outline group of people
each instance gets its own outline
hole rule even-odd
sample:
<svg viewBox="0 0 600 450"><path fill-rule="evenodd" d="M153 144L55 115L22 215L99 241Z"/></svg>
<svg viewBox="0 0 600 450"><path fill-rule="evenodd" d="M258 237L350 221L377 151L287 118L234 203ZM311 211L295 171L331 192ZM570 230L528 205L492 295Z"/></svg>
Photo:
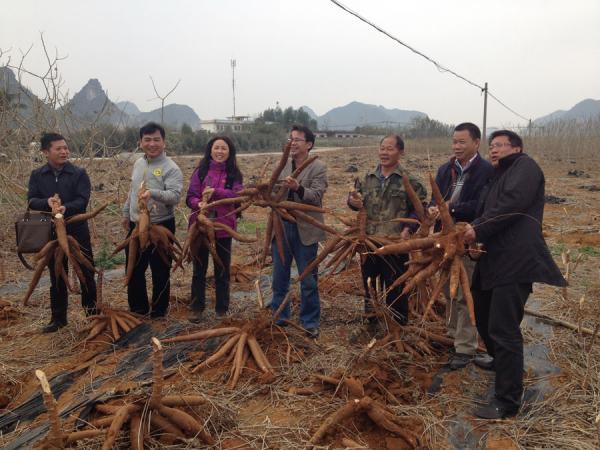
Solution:
<svg viewBox="0 0 600 450"><path fill-rule="evenodd" d="M477 327L471 324L462 291L453 302L448 298L446 313L449 334L454 338L455 352L449 363L451 369L460 369L471 362L496 372L495 398L474 412L481 418L500 418L517 414L523 391L523 341L520 324L533 281L565 286L565 281L549 253L541 231L544 202L544 176L536 162L524 153L521 137L509 130L496 131L489 137L489 162L478 153L482 133L473 123L462 123L455 128L452 140L453 157L437 171L436 181L455 221L468 222L464 240L469 244L479 243L483 251L472 252L464 261L472 282ZM402 181L405 174L420 199L434 218L439 212L434 200L428 200L426 187L400 164L406 150L402 138L393 134L382 138L378 151L379 164L356 182L346 201L351 210L366 210L368 234L395 235L407 240L417 225L392 219L417 217ZM183 188L183 174L175 162L166 155L165 129L155 123L148 123L139 130L139 146L145 155L134 163L129 193L123 209L122 227L131 234L139 218L138 199L147 200L151 224L161 225L175 233L175 206L179 203ZM237 161L235 144L226 136L215 136L207 144L203 157L191 176L185 202L191 211L188 227L199 213L235 229L237 224L236 204L205 208L210 201L236 197L243 187L243 176ZM48 163L33 171L29 181L29 208L50 212L57 192L62 202L62 212L66 218L86 210L90 195L90 180L85 170L70 163L68 146L63 136L50 132L41 138L41 149ZM321 207L328 184L326 165L318 159L309 164L297 177L290 176L307 158L315 143L315 135L308 127L297 125L289 133L290 157L276 185L277 195L290 201ZM300 274L317 255L319 242L326 240L326 233L314 224L302 220L288 221L283 219L283 255L272 240L272 310L277 310L288 295L292 261ZM151 244L138 258L127 289L130 311L155 318L162 317L167 313L170 295L170 261L165 261ZM389 286L406 271L408 255L380 256L368 253L361 263L365 313L372 312L369 281L379 278L383 288ZM231 237L223 231L216 231L216 251L223 265L214 264L216 316L220 317L228 313L230 293ZM311 338L318 338L320 329L320 301L316 268L300 282L299 322ZM190 322L203 322L206 303L206 278L209 250L202 247L193 262ZM52 317L44 332L53 332L67 325L67 286L53 275L54 262L49 263L51 286L50 292ZM401 285L387 292L386 301L398 322L405 325L409 319L408 295L401 296ZM82 304L87 315L96 313L96 290L93 272L83 268L86 281L82 294ZM80 243L83 253L94 262L87 222L69 226L67 232ZM148 301L145 274L149 264L152 275L152 298ZM291 309L288 302L277 319L283 326L290 319ZM478 354L478 335L483 339L488 355ZM323 213L307 212L316 222L324 223Z"/></svg>

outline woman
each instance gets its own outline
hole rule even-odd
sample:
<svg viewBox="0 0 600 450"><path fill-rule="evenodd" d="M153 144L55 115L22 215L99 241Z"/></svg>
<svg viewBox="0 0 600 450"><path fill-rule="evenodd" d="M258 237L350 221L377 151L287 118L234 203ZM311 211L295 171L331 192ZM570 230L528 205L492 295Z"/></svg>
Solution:
<svg viewBox="0 0 600 450"><path fill-rule="evenodd" d="M198 211L203 205L203 194L210 194L209 202L225 198L235 197L242 188L243 176L237 164L235 147L231 139L225 136L215 136L207 144L204 156L191 177L186 199L187 206L192 210L189 222L189 226L196 220ZM217 317L221 317L226 314L229 308L229 288L232 238L223 231L219 230L216 233L216 251L224 266L215 265L215 282L216 294L215 309ZM198 252L199 260L194 259L193 264L191 315L189 320L196 323L201 321L205 305L206 272L207 270L209 249L202 246ZM205 212L210 219L236 229L237 217L233 212L236 205L220 205Z"/></svg>

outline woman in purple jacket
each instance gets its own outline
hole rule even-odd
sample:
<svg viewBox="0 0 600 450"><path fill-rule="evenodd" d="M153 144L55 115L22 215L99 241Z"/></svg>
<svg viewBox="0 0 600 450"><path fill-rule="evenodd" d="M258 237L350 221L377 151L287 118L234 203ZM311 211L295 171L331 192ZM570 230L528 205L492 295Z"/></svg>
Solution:
<svg viewBox="0 0 600 450"><path fill-rule="evenodd" d="M235 147L231 139L225 136L215 136L207 144L204 156L191 177L186 199L186 204L192 211L189 221L188 227L196 220L198 211L202 205L202 196L206 193L211 193L209 201L235 197L242 188L243 176L237 164ZM229 291L232 238L224 232L219 230L216 234L217 241L216 246L217 253L223 264L223 268L215 264L215 281L216 295L215 308L217 317L221 317L227 313L229 306ZM197 323L201 321L205 305L206 274L208 263L208 250L205 246L199 250L199 260L193 259L192 296L190 321ZM220 205L206 212L207 216L213 220L224 224L236 230L237 217L234 211L236 205Z"/></svg>

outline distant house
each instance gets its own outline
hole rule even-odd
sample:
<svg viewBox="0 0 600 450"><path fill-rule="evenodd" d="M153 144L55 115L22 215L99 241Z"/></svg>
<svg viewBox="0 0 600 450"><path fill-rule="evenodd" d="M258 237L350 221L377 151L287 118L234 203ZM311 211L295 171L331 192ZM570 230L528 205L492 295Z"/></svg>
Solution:
<svg viewBox="0 0 600 450"><path fill-rule="evenodd" d="M319 138L333 138L350 139L355 138L366 137L366 135L351 132L339 131L315 131L315 136Z"/></svg>
<svg viewBox="0 0 600 450"><path fill-rule="evenodd" d="M338 138L350 139L353 138L365 137L367 135L354 133L342 132L337 132L339 133L335 133L335 137Z"/></svg>
<svg viewBox="0 0 600 450"><path fill-rule="evenodd" d="M219 133L227 131L232 131L236 132L245 131L253 122L249 116L236 116L223 119L200 120L200 129L213 133Z"/></svg>

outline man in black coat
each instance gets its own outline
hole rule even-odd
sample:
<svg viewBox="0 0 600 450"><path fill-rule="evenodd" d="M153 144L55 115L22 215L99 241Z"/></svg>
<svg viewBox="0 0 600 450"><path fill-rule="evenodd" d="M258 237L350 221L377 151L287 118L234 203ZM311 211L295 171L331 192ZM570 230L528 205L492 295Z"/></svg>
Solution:
<svg viewBox="0 0 600 450"><path fill-rule="evenodd" d="M75 166L68 161L69 151L67 144L63 136L55 133L45 133L41 139L41 149L48 162L45 165L32 171L29 181L28 192L28 201L30 209L40 211L51 211L55 201L53 197L58 192L61 202L60 210L66 218L86 211L90 196L91 188L90 180L85 169ZM48 264L51 286L50 290L51 320L49 324L43 328L43 332L54 332L67 325L67 317L68 295L67 287L62 279L57 280L54 272L54 257ZM86 281L86 286L81 286L82 305L88 315L95 313L96 297L96 286L94 278L94 273L82 265L81 268ZM87 221L67 225L67 233L79 242L82 252L93 264L93 257Z"/></svg>
<svg viewBox="0 0 600 450"><path fill-rule="evenodd" d="M474 123L464 122L455 127L452 140L453 157L439 168L435 180L448 206L451 215L456 222L472 222L475 218L479 197L482 190L492 176L494 171L493 166L478 153L481 136L480 130ZM453 338L455 353L449 363L449 367L453 370L463 368L473 360L478 366L480 362L489 362L489 357L484 354L477 354L478 342L477 328L471 323L467 305L460 286L455 299L449 299L449 289L448 284L445 289L447 298L446 315L448 334ZM469 257L465 257L463 263L470 279L474 269L474 263ZM433 199L429 210L431 214L438 215L438 210Z"/></svg>
<svg viewBox="0 0 600 450"><path fill-rule="evenodd" d="M544 203L544 174L536 162L523 152L523 142L515 132L500 129L490 136L490 158L495 168L494 177L482 195L478 217L467 230L465 239L468 243L477 241L483 244L486 251L476 265L472 282L477 328L486 345L488 352L494 359L490 368L495 370L495 397L490 403L473 411L477 417L489 419L497 419L515 415L520 407L523 390L523 341L520 326L524 313L524 307L535 281L558 286L565 286L566 282L552 258L542 235L542 226Z"/></svg>

